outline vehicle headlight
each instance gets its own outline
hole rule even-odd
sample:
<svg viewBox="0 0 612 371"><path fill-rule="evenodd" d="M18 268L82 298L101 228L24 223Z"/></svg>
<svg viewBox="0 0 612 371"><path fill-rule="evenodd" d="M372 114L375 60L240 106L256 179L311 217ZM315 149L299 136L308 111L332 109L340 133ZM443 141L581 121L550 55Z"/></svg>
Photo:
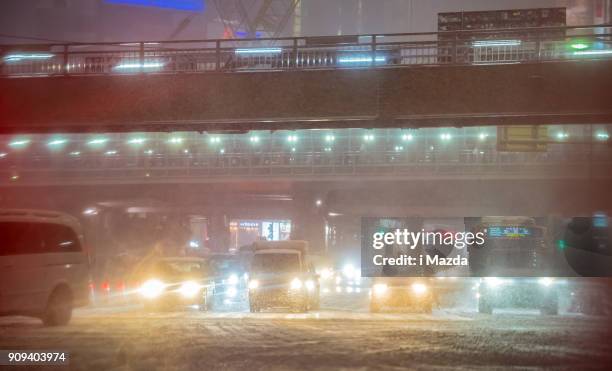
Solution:
<svg viewBox="0 0 612 371"><path fill-rule="evenodd" d="M227 284L234 285L238 284L238 280L239 280L237 275L235 274L230 274L226 281Z"/></svg>
<svg viewBox="0 0 612 371"><path fill-rule="evenodd" d="M259 282L256 280L250 280L248 284L248 288L252 290L254 290L258 288L259 286Z"/></svg>
<svg viewBox="0 0 612 371"><path fill-rule="evenodd" d="M302 288L303 283L301 282L303 281L298 278L294 278L291 282L290 284L290 288L293 290L297 290Z"/></svg>
<svg viewBox="0 0 612 371"><path fill-rule="evenodd" d="M554 278L546 277L541 277L543 278L539 278L538 282L539 284L547 287L551 285L555 282Z"/></svg>
<svg viewBox="0 0 612 371"><path fill-rule="evenodd" d="M420 295L424 294L427 290L427 286L425 284L421 283L413 283L411 286L412 290L415 294Z"/></svg>
<svg viewBox="0 0 612 371"><path fill-rule="evenodd" d="M235 297L237 295L237 291L236 287L232 286L225 291L225 295L228 297Z"/></svg>
<svg viewBox="0 0 612 371"><path fill-rule="evenodd" d="M327 268L323 268L320 272L320 275L322 279L326 280L332 277L333 276L333 272L331 269Z"/></svg>
<svg viewBox="0 0 612 371"><path fill-rule="evenodd" d="M304 284L305 284L306 289L309 291L313 291L315 289L315 285L314 281L310 280L306 280Z"/></svg>
<svg viewBox="0 0 612 371"><path fill-rule="evenodd" d="M197 295L197 294L200 290L201 287L195 282L191 281L187 281L183 283L182 284L178 290L182 296L187 298L191 298Z"/></svg>
<svg viewBox="0 0 612 371"><path fill-rule="evenodd" d="M155 279L151 279L144 282L139 289L141 295L147 298L155 298L159 296L163 292L165 287L164 283L159 280Z"/></svg>
<svg viewBox="0 0 612 371"><path fill-rule="evenodd" d="M373 292L377 295L382 295L386 293L388 289L388 285L386 284L378 283L373 286Z"/></svg>
<svg viewBox="0 0 612 371"><path fill-rule="evenodd" d="M483 280L485 280L485 282L489 288L495 288L502 284L503 282L502 280L496 277L487 277Z"/></svg>

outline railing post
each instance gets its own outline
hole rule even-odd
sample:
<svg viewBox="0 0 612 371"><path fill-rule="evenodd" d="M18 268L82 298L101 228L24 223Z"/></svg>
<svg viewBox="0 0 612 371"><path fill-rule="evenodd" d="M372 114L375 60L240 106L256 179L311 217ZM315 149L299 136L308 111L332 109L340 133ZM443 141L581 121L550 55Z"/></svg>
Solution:
<svg viewBox="0 0 612 371"><path fill-rule="evenodd" d="M536 41L536 55L537 61L541 61L541 33L539 32L537 32Z"/></svg>
<svg viewBox="0 0 612 371"><path fill-rule="evenodd" d="M220 71L221 67L221 49L220 51L221 44L220 46L221 42L220 40L216 40L215 47L215 54L216 58L215 67L215 71Z"/></svg>
<svg viewBox="0 0 612 371"><path fill-rule="evenodd" d="M63 47L63 57L62 64L63 74L66 75L67 75L69 71L68 66L68 47L69 47L66 43Z"/></svg>
<svg viewBox="0 0 612 371"><path fill-rule="evenodd" d="M297 68L298 62L298 39L296 38L293 39L292 53L294 57L294 68Z"/></svg>
<svg viewBox="0 0 612 371"><path fill-rule="evenodd" d="M374 67L376 63L377 45L377 37L376 35L372 35L371 40L371 48L372 58L371 63L373 67Z"/></svg>
<svg viewBox="0 0 612 371"><path fill-rule="evenodd" d="M453 58L451 62L451 64L457 64L458 53L457 46L458 40L458 36L456 32L454 32L453 37Z"/></svg>
<svg viewBox="0 0 612 371"><path fill-rule="evenodd" d="M139 62L140 72L143 73L144 73L145 54L144 49L144 42L140 42L139 45Z"/></svg>

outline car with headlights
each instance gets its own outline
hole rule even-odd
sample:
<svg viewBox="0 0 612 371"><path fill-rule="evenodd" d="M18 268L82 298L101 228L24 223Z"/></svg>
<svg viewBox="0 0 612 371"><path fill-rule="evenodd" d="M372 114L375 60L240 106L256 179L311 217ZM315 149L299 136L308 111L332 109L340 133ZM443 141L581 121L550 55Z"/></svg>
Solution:
<svg viewBox="0 0 612 371"><path fill-rule="evenodd" d="M236 254L214 254L207 257L209 265L209 271L211 275L212 287L212 296L211 307L216 310L223 309L232 309L246 304L247 300L247 287L248 275L245 269L240 255Z"/></svg>
<svg viewBox="0 0 612 371"><path fill-rule="evenodd" d="M473 276L479 276L477 289L478 309L480 313L491 314L495 308L528 308L539 309L542 314L554 315L558 313L559 288L565 281L546 277L537 277L541 274L545 274L551 268L552 248L545 243L547 230L537 218L524 216L506 216L504 217L483 217L474 227L475 231L484 233L484 244L477 247L468 247L470 269Z"/></svg>
<svg viewBox="0 0 612 371"><path fill-rule="evenodd" d="M210 289L211 283L208 277L208 265L205 259L189 257L167 257L155 260L142 276L141 283L138 289L138 293L142 302L147 310L160 310L164 309L193 308L201 310L207 310L210 303Z"/></svg>
<svg viewBox="0 0 612 371"><path fill-rule="evenodd" d="M430 313L436 300L434 286L429 278L401 277L381 277L373 279L370 297L370 312L376 313L386 309L411 309L419 312Z"/></svg>
<svg viewBox="0 0 612 371"><path fill-rule="evenodd" d="M52 326L65 325L70 321L73 308L86 305L89 301L90 263L84 244L81 226L77 219L67 214L45 210L17 209L1 209L0 217L0 315L27 315L40 318L45 325Z"/></svg>
<svg viewBox="0 0 612 371"><path fill-rule="evenodd" d="M258 312L264 309L282 307L299 312L306 312L311 309L319 309L319 278L314 269L313 263L309 262L307 252L309 244L305 241L297 241L261 241L254 243L248 283L249 302L250 312Z"/></svg>

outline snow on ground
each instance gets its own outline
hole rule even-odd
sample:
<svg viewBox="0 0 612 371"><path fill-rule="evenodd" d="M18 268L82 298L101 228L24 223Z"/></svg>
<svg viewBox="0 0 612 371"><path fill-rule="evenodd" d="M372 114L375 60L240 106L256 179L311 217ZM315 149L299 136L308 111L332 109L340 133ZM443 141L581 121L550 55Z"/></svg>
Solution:
<svg viewBox="0 0 612 371"><path fill-rule="evenodd" d="M21 317L0 317L0 349L63 349L71 352L71 370L219 370L352 369L445 368L484 369L514 367L533 368L583 369L587 367L604 369L612 359L612 345L609 341L610 328L604 318L575 315L541 316L534 311L505 310L491 316L479 314L466 308L435 310L433 314L395 313L370 314L363 310L364 297L329 297L322 301L323 310L305 314L285 313L281 310L252 314L245 311L204 313L195 311L145 313L138 305L115 307L77 309L70 325L57 328L44 328L38 320Z"/></svg>

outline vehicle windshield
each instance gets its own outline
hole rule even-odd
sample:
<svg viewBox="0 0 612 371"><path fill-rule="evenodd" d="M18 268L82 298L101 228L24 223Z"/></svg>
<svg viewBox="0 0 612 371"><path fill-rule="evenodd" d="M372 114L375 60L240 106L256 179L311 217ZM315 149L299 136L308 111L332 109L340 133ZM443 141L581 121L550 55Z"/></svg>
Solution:
<svg viewBox="0 0 612 371"><path fill-rule="evenodd" d="M261 254L255 254L251 264L251 271L254 273L281 273L300 272L300 265L299 254L295 253L263 253Z"/></svg>
<svg viewBox="0 0 612 371"><path fill-rule="evenodd" d="M165 277L174 277L193 276L202 275L205 273L204 264L198 261L186 261L166 260L162 260L154 264L152 271L157 274L161 275Z"/></svg>

